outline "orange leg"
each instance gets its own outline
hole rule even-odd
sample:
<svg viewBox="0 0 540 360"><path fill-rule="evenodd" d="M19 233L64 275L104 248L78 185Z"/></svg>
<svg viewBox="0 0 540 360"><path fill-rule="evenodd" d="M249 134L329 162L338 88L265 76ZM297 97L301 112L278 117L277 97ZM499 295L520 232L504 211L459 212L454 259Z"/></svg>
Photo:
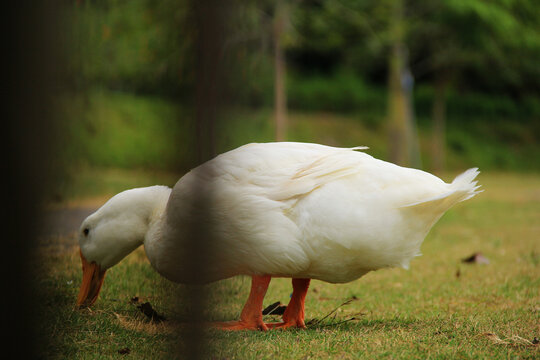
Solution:
<svg viewBox="0 0 540 360"><path fill-rule="evenodd" d="M256 330L268 330L268 328L263 321L262 312L263 300L269 285L271 278L270 276L252 276L252 284L249 297L242 311L239 321L221 322L211 324L215 327L226 330L243 330L247 329Z"/></svg>
<svg viewBox="0 0 540 360"><path fill-rule="evenodd" d="M292 279L293 289L292 297L283 315L283 323L269 324L266 325L272 328L280 328L284 329L292 327L306 328L304 320L305 318L305 299L308 289L310 283L310 279Z"/></svg>

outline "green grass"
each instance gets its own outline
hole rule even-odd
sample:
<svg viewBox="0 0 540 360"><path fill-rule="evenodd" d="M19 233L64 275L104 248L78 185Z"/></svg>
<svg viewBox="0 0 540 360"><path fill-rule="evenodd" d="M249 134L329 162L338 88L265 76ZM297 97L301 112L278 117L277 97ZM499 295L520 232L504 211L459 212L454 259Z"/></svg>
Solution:
<svg viewBox="0 0 540 360"><path fill-rule="evenodd" d="M478 179L486 191L449 211L433 228L422 247L423 256L414 260L409 271L399 269L379 270L349 284L335 285L313 280L306 302L306 319L321 318L348 299L356 297L355 301L338 309L335 318L327 318L323 323L304 330L257 332L230 332L208 331L206 351L207 358L226 359L321 359L333 358L354 359L410 358L419 359L531 359L540 357L538 345L526 343L540 336L540 253L538 248L540 229L540 174L482 173ZM186 358L178 349L178 327L186 329L186 325L178 325L180 292L185 288L162 279L149 265L141 248L109 271L99 300L91 310L75 310L74 305L81 279L80 262L74 236L46 240L39 248L39 274L36 280L45 300L39 304L41 335L51 340L43 345L43 358L97 359L121 357L117 350L129 348L131 353L126 358L148 359L165 358ZM249 292L250 280L244 276L209 285L207 307L210 320L236 319ZM287 302L291 291L289 279L273 279L264 305L278 301ZM169 320L159 324L150 323L129 299L135 296L148 302ZM459 260L479 250L491 261L488 265L466 265ZM133 185L133 173L127 172L126 186ZM170 176L154 175L165 182ZM337 324L352 317L358 320ZM122 171L117 171L116 176L120 182Z"/></svg>

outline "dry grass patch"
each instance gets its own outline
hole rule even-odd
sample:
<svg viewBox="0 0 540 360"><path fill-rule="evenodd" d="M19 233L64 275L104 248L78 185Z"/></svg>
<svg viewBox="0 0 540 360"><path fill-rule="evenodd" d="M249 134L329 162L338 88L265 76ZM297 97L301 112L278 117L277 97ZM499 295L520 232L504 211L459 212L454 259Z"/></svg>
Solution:
<svg viewBox="0 0 540 360"><path fill-rule="evenodd" d="M170 322L165 321L161 322L157 322L151 321L147 319L141 319L130 316L113 313L122 327L131 331L142 332L152 335L161 334L172 334L177 331L176 326Z"/></svg>

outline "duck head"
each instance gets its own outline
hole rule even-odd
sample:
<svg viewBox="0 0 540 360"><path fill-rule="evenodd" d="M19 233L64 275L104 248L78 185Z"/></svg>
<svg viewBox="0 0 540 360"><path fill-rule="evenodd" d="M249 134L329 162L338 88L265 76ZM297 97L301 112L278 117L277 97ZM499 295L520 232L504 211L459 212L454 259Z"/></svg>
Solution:
<svg viewBox="0 0 540 360"><path fill-rule="evenodd" d="M83 274L82 282L77 301L77 305L81 307L91 306L97 299L103 283L107 269L115 265L144 242L145 237L156 214L156 209L166 201L171 190L164 186L154 186L152 187L127 190L116 195L95 212L86 218L81 224L78 235Z"/></svg>

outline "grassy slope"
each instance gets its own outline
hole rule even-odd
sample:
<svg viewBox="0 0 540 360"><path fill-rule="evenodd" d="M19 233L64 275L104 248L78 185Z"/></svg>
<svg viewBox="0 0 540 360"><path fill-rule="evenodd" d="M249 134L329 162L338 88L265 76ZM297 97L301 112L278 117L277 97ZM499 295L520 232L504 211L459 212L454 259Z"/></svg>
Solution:
<svg viewBox="0 0 540 360"><path fill-rule="evenodd" d="M173 168L189 169L192 165L189 160L194 158L194 125L189 113L162 99L102 91L89 92L86 98L78 97L67 99L61 105L65 115L64 134L67 141L62 148L61 156L68 166L77 169L82 166L158 169L165 170ZM458 170L474 165L484 169L531 170L540 169L540 148L534 140L536 131L517 122L498 119L456 122L449 121L447 137L448 168ZM289 115L288 140L314 142L339 146L352 146L365 145L370 147L370 153L379 158L386 159L388 138L381 121L370 113L342 115L318 112L300 112L292 111ZM273 141L272 114L269 110L237 110L228 112L216 129L218 153L251 142ZM427 169L430 163L430 136L429 129L421 127L419 135L424 164Z"/></svg>
<svg viewBox="0 0 540 360"><path fill-rule="evenodd" d="M486 191L470 201L458 205L442 218L429 235L422 248L423 256L412 262L410 271L395 269L374 272L357 281L343 285L328 284L318 281L313 282L306 301L307 319L320 318L349 298L355 296L359 299L339 309L335 320L325 321L326 325L355 316L360 320L332 326L314 326L305 331L286 331L225 333L209 331L208 355L212 358L245 359L261 358L276 359L305 358L444 358L534 358L539 356L539 346L526 345L520 338L531 340L540 335L540 255L538 251L540 184L540 175L480 174L480 181ZM44 357L82 359L117 358L119 349L128 347L133 358L169 358L171 349L175 349L177 336L174 331L175 303L180 287L160 278L151 268L141 248L109 271L100 299L92 310L76 311L73 307L80 282L80 266L74 237L50 239L39 247L40 273L37 279L44 300L38 308L42 316L40 332L52 340L43 348ZM211 319L236 319L249 290L249 278L239 277L210 285L208 307ZM142 301L150 301L154 308L171 320L159 325L149 323L128 299L138 295ZM274 279L264 305L277 301L287 302L290 292L289 280ZM459 260L476 251L482 251L491 261L489 265L464 265ZM506 339L506 344L498 342L497 338Z"/></svg>

